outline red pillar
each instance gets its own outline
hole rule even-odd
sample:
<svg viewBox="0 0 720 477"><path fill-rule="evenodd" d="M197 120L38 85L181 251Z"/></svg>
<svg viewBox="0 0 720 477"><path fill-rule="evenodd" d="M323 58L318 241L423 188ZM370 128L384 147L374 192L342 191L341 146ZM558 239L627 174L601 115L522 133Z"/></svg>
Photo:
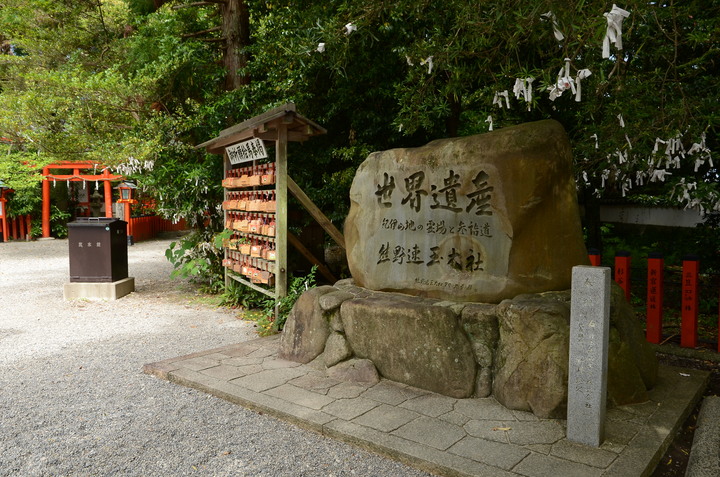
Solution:
<svg viewBox="0 0 720 477"><path fill-rule="evenodd" d="M588 255L590 262L592 266L600 266L601 264L601 254L599 250L597 249L592 248L588 249Z"/></svg>
<svg viewBox="0 0 720 477"><path fill-rule="evenodd" d="M18 221L19 229L19 238L22 240L26 240L27 234L25 227L25 222L24 217L20 216L18 216L16 220Z"/></svg>
<svg viewBox="0 0 720 477"><path fill-rule="evenodd" d="M43 170L43 174L45 177L42 184L42 237L46 238L50 237L50 184L47 178L49 174L49 168L45 167Z"/></svg>
<svg viewBox="0 0 720 477"><path fill-rule="evenodd" d="M6 208L7 202L0 197L0 223L2 234L2 239L0 242L4 242L8 241L8 230L6 214L7 214Z"/></svg>
<svg viewBox="0 0 720 477"><path fill-rule="evenodd" d="M648 342L658 344L662 341L663 296L664 290L663 284L664 266L664 260L661 253L650 253L648 257L648 278L646 324L646 338Z"/></svg>
<svg viewBox="0 0 720 477"><path fill-rule="evenodd" d="M12 233L13 239L17 240L21 237L20 236L18 228L18 222L17 218L11 220L12 228L11 235Z"/></svg>
<svg viewBox="0 0 720 477"><path fill-rule="evenodd" d="M615 258L615 280L625 292L626 301L630 302L631 295L630 284L630 264L631 260L630 253L625 251L617 251Z"/></svg>
<svg viewBox="0 0 720 477"><path fill-rule="evenodd" d="M681 346L686 347L693 348L697 347L697 331L698 315L699 297L697 292L699 271L699 261L697 257L690 256L683 258L682 293L681 334Z"/></svg>
<svg viewBox="0 0 720 477"><path fill-rule="evenodd" d="M125 220L127 223L127 234L129 237L133 235L133 229L131 221L131 204L126 202L124 205L124 212Z"/></svg>
<svg viewBox="0 0 720 477"><path fill-rule="evenodd" d="M106 207L105 215L108 219L112 217L112 191L111 184L109 179L104 180L104 191L105 209ZM109 176L109 172L107 168L103 172L103 176Z"/></svg>

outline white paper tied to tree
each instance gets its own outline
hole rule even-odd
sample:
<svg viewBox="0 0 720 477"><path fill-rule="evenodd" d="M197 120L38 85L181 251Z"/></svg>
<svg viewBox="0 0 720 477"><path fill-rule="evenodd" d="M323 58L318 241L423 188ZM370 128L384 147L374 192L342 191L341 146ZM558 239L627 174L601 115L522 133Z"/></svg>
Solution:
<svg viewBox="0 0 720 477"><path fill-rule="evenodd" d="M427 63L428 69L428 74L431 74L433 67L433 56L430 56L423 60L421 60L420 65L426 65Z"/></svg>
<svg viewBox="0 0 720 477"><path fill-rule="evenodd" d="M325 51L325 45L327 45L323 42L319 42L316 51L322 53Z"/></svg>
<svg viewBox="0 0 720 477"><path fill-rule="evenodd" d="M508 90L507 90L500 92L496 92L493 101L493 105L497 105L498 107L502 109L503 105L503 103L502 99L504 96L505 100L505 104L508 110L509 108L510 110L509 99L509 94Z"/></svg>
<svg viewBox="0 0 720 477"><path fill-rule="evenodd" d="M610 44L613 42L618 51L623 49L622 38L622 25L623 19L629 17L630 12L618 7L614 3L611 10L611 11L603 14L607 20L607 30L603 41L602 54L603 58L610 58Z"/></svg>
<svg viewBox="0 0 720 477"><path fill-rule="evenodd" d="M548 12L539 16L551 22L553 27L553 33L557 41L562 41L564 38L564 34L560 31L559 26L556 15L551 11Z"/></svg>
<svg viewBox="0 0 720 477"><path fill-rule="evenodd" d="M345 35L349 35L355 31L357 30L357 28L352 22L348 23L344 26L344 31Z"/></svg>

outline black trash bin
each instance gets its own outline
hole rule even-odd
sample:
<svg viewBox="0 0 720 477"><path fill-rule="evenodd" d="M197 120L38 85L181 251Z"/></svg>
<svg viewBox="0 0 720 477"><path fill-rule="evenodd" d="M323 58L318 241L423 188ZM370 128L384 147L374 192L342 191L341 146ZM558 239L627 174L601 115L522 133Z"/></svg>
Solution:
<svg viewBox="0 0 720 477"><path fill-rule="evenodd" d="M98 217L100 218L79 218L75 221L68 224L69 257L70 265L70 282L114 282L128 277L127 228L127 222L114 218Z"/></svg>

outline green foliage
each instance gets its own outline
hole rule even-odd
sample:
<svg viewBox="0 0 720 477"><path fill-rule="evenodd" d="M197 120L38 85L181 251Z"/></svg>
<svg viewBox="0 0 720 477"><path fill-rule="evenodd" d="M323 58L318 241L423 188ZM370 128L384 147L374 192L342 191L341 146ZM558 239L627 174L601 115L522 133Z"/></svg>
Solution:
<svg viewBox="0 0 720 477"><path fill-rule="evenodd" d="M287 295L279 299L264 299L262 312L250 315L249 319L256 322L259 329L258 333L262 336L265 336L277 333L283 329L290 312L298 299L305 292L316 285L316 277L317 267L313 266L310 272L306 276L292 277L289 284Z"/></svg>
<svg viewBox="0 0 720 477"><path fill-rule="evenodd" d="M166 257L173 265L174 269L171 275L172 278L179 278L188 279L200 285L202 291L210 293L218 293L224 289L224 270L222 266L222 248L216 247L217 241L215 237L209 236L207 232L194 231L177 242L172 242L165 253Z"/></svg>

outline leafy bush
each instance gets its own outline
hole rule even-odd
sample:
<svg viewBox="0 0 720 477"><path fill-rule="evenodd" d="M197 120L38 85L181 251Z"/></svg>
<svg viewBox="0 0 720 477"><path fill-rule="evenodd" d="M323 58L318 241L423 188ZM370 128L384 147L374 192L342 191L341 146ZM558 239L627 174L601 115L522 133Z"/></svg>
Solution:
<svg viewBox="0 0 720 477"><path fill-rule="evenodd" d="M173 264L174 268L171 277L175 278L179 277L184 278L201 285L201 291L212 293L220 293L224 288L224 271L222 265L222 241L228 233L224 232L208 238L208 232L196 231L184 237L178 242L172 242L165 253L167 259Z"/></svg>

